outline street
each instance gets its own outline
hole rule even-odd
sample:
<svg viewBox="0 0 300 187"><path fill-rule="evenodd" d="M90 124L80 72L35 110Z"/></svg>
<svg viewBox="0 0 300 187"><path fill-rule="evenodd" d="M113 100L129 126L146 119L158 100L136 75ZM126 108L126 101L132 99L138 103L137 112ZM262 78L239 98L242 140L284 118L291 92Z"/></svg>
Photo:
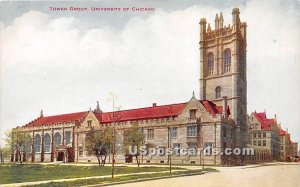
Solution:
<svg viewBox="0 0 300 187"><path fill-rule="evenodd" d="M197 187L201 186L210 187L210 186L215 187L266 187L300 187L300 164L281 164L279 165L260 166L244 167L216 167L221 172L206 173L208 174L183 177L172 178L168 179L153 180L149 181L125 184L118 185L114 185L114 187L124 187L128 186L133 187L164 187L168 186L177 187Z"/></svg>

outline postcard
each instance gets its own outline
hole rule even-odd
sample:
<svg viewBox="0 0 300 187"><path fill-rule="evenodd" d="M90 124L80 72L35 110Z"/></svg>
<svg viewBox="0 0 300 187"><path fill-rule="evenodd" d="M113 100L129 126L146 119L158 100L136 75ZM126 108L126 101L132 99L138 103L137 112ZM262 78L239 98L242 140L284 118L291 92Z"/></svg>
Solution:
<svg viewBox="0 0 300 187"><path fill-rule="evenodd" d="M299 180L300 100L300 26L300 0L229 0L223 1L191 0L183 1L129 0L65 1L0 1L0 162L0 186L99 186L106 185L129 186L265 186L300 186Z"/></svg>

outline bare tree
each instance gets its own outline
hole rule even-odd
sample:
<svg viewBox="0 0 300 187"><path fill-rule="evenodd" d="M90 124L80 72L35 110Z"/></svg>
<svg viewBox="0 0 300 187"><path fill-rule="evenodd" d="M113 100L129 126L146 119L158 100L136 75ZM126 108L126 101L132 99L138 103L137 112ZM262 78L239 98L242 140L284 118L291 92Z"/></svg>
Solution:
<svg viewBox="0 0 300 187"><path fill-rule="evenodd" d="M8 146L9 145L11 149L11 152L15 152L16 155L21 165L23 160L22 155L26 155L27 152L30 152L32 143L32 139L28 132L22 131L21 129L17 128L12 131L7 133L6 132L6 136L5 140Z"/></svg>

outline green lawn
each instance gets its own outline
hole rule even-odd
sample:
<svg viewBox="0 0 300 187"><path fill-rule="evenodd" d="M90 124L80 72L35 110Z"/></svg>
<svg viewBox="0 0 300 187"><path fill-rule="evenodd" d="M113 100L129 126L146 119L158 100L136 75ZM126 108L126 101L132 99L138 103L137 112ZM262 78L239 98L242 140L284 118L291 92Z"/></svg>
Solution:
<svg viewBox="0 0 300 187"><path fill-rule="evenodd" d="M3 165L0 165L0 184L14 183L25 182L37 181L57 179L61 179L74 178L96 176L107 175L111 175L111 167L107 166L103 167L95 166L83 166L61 165L51 165L29 164L20 165L16 164L7 164ZM165 171L170 169L166 167L141 167L139 168L135 167L131 167L119 166L115 168L115 174L135 173L142 172L152 172ZM179 168L172 168L175 169L181 169Z"/></svg>
<svg viewBox="0 0 300 187"><path fill-rule="evenodd" d="M120 183L127 183L140 181L147 180L154 180L158 178L173 177L175 177L181 175L185 175L202 174L203 171L212 172L216 172L217 170L209 168L207 168L203 170L199 169L200 170L185 170L173 172L170 174L169 172L161 173L144 174L140 174L124 176L115 177L114 179L109 178L111 177L106 178L90 179L82 179L73 181L57 182L53 182L45 184L33 185L33 187L65 187L82 186L98 184L101 185L105 184ZM127 185L130 186L130 184Z"/></svg>

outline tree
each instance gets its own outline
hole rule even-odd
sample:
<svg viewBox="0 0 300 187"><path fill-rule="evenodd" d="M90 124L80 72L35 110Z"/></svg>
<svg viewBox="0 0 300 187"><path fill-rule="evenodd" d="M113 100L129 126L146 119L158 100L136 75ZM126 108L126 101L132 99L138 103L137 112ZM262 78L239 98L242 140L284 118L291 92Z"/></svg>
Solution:
<svg viewBox="0 0 300 187"><path fill-rule="evenodd" d="M92 155L96 156L98 161L99 166L104 166L106 161L107 156L110 154L111 146L113 142L112 133L112 129L109 127L107 127L103 130L105 131L92 131L86 139L86 148L89 154Z"/></svg>
<svg viewBox="0 0 300 187"><path fill-rule="evenodd" d="M136 149L139 150L140 150L140 148L143 144L145 136L139 127L137 123L135 123L132 128L131 128L127 131L125 136L124 137L124 144L126 148L125 150L128 152L130 151L128 150L130 146L138 148ZM131 156L135 156L138 167L140 166L140 162L139 155L140 157L139 151L136 151L138 152L134 155Z"/></svg>
<svg viewBox="0 0 300 187"><path fill-rule="evenodd" d="M5 140L7 144L11 149L11 152L15 152L17 158L21 165L23 159L22 155L26 155L27 152L30 152L32 143L32 139L28 132L22 131L21 129L17 128L12 131L7 133L6 132L6 136Z"/></svg>

